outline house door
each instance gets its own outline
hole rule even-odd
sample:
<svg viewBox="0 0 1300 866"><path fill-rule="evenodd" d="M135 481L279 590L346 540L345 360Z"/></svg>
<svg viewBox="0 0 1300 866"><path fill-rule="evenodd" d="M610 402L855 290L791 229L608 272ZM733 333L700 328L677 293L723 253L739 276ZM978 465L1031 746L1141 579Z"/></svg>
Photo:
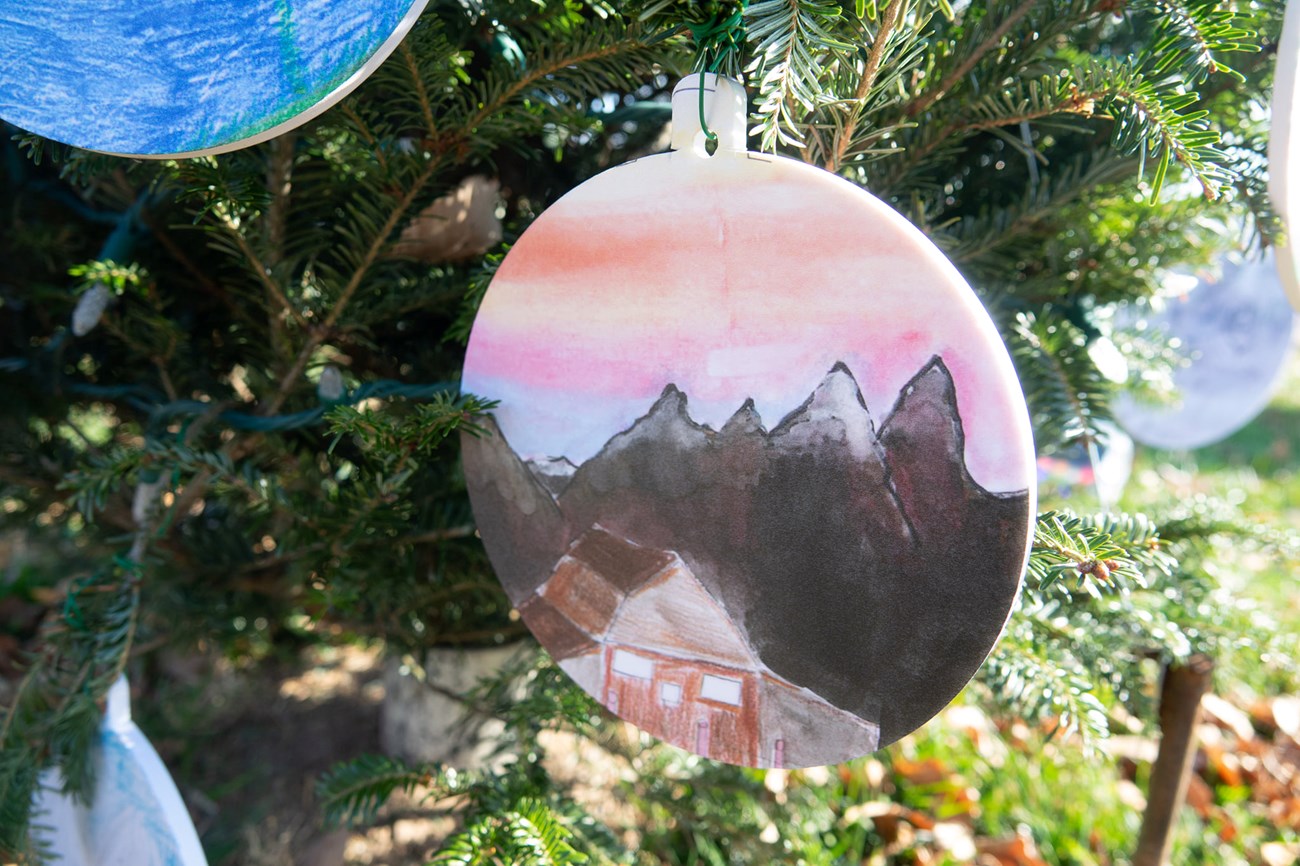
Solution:
<svg viewBox="0 0 1300 866"><path fill-rule="evenodd" d="M756 757L754 753L756 744L750 741L743 730L736 715L727 711L712 710L707 712L696 721L695 752L713 759L742 764L752 764Z"/></svg>

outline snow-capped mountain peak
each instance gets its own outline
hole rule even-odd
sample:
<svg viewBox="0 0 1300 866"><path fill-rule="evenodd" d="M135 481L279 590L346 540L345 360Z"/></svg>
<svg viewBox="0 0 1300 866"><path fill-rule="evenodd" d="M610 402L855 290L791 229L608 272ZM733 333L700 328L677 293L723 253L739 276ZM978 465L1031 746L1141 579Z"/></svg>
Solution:
<svg viewBox="0 0 1300 866"><path fill-rule="evenodd" d="M873 422L855 378L843 362L837 362L801 406L789 414L772 432L772 437L784 447L798 449L816 449L829 441L845 445L855 459L862 461L881 459Z"/></svg>

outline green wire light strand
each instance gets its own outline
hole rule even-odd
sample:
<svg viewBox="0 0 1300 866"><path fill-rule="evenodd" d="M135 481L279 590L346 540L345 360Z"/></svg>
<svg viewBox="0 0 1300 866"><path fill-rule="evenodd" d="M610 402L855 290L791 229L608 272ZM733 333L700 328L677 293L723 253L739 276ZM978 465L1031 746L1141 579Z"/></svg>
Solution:
<svg viewBox="0 0 1300 866"><path fill-rule="evenodd" d="M440 393L456 393L458 385L451 382L422 384L383 379L364 383L336 400L324 401L316 407L298 412L265 416L237 410L223 410L216 415L216 421L231 429L261 432L277 432L308 427L322 422L326 413L335 406L356 404L371 398L402 398L410 400L428 400ZM147 384L105 385L67 381L59 377L51 390L112 402L121 402L144 414L150 426L156 429L179 417L187 423L213 410L213 403L199 400L168 400L155 388ZM39 369L23 358L0 359L0 372L14 373L26 370L39 376Z"/></svg>

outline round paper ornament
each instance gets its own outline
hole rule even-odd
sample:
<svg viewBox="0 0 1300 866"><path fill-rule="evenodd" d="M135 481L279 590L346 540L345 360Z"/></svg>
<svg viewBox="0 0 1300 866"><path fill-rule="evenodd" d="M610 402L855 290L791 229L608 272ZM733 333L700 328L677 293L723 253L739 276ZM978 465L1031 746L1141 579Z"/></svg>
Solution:
<svg viewBox="0 0 1300 866"><path fill-rule="evenodd" d="M751 766L800 767L843 761L886 745L931 718L965 685L995 643L1017 592L1028 548L1035 466L1026 408L1007 353L979 301L940 252L898 213L842 178L789 159L745 151L745 93L737 83L708 75L707 112L719 146L710 157L699 124L699 77L689 77L674 91L672 151L610 169L571 191L536 220L507 255L484 298L469 342L463 388L500 402L481 434L462 436L463 460L477 523L494 568L528 626L569 675L613 712L666 741L714 759Z"/></svg>
<svg viewBox="0 0 1300 866"><path fill-rule="evenodd" d="M190 816L168 771L145 736L131 720L129 686L123 676L109 690L108 705L94 754L95 790L90 808L56 792L62 787L57 770L45 774L37 801L37 823L51 828L51 863L60 866L206 866L207 862Z"/></svg>
<svg viewBox="0 0 1300 866"><path fill-rule="evenodd" d="M1293 306L1300 311L1300 1L1288 0L1283 27L1277 50L1268 152L1269 162L1269 193L1273 206L1281 218L1287 235L1286 241L1278 247L1277 263L1282 282Z"/></svg>
<svg viewBox="0 0 1300 866"><path fill-rule="evenodd" d="M143 157L194 156L224 152L264 141L313 118L343 98L381 64L412 27L428 0L368 0L358 3L323 0L85 0L8 0L0 10L0 118L31 132L86 149Z"/></svg>
<svg viewBox="0 0 1300 866"><path fill-rule="evenodd" d="M1113 406L1115 418L1134 439L1149 446L1167 449L1196 449L1223 440L1251 421L1264 409L1277 386L1290 351L1295 315L1279 282L1278 271L1270 251L1261 261L1223 262L1220 277L1171 276L1187 282L1186 294L1166 300L1163 311L1148 316L1149 324L1167 336L1178 338L1191 363L1175 372L1173 380L1180 401L1174 405L1156 405L1140 402L1122 393ZM1135 322L1139 314L1129 311L1128 322Z"/></svg>

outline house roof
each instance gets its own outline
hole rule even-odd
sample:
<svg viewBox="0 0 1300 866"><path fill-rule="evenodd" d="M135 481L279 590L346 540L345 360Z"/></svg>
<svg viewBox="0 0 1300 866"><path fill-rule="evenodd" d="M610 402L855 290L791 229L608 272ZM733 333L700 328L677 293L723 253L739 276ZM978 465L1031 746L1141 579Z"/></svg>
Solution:
<svg viewBox="0 0 1300 866"><path fill-rule="evenodd" d="M618 537L598 526L594 526L580 537L568 550L567 556L586 565L624 595L639 588L652 577L671 563L675 557L672 553L638 545Z"/></svg>
<svg viewBox="0 0 1300 866"><path fill-rule="evenodd" d="M539 592L551 605L560 610L577 626L593 637L602 638L625 595L607 581L599 572L580 560L565 555L560 561L551 575Z"/></svg>
<svg viewBox="0 0 1300 866"><path fill-rule="evenodd" d="M693 659L751 671L764 669L762 664L729 614L707 591L693 572L677 559L677 564L632 593L620 607L609 627L605 640L610 643L649 650L681 658Z"/></svg>
<svg viewBox="0 0 1300 866"><path fill-rule="evenodd" d="M597 648L598 642L578 627L563 613L542 596L534 595L518 607L525 623L555 660L561 660L583 654Z"/></svg>
<svg viewBox="0 0 1300 866"><path fill-rule="evenodd" d="M676 560L675 555L665 551L640 546L616 536L595 525L571 545L537 593L589 635L600 638L604 636L618 609L628 594L644 586Z"/></svg>
<svg viewBox="0 0 1300 866"><path fill-rule="evenodd" d="M535 599L546 603L543 626L559 642L564 642L568 655L587 651L587 646L565 631L576 631L594 642L609 643L748 670L761 670L761 663L724 607L719 604L675 553L637 545L595 526L575 542L557 565L550 578L539 588ZM568 657L550 643L548 637L534 628L540 640L558 658ZM565 620L563 625L550 621L556 618Z"/></svg>

